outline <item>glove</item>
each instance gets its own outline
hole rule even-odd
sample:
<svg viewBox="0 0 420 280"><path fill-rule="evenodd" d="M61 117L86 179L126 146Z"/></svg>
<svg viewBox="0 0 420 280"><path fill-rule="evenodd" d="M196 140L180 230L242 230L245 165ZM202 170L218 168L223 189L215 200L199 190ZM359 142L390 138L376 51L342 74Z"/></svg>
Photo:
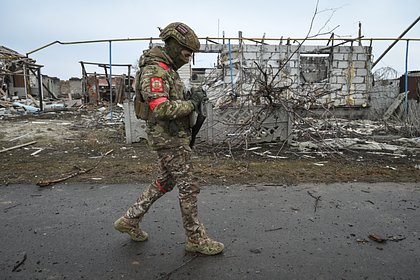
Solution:
<svg viewBox="0 0 420 280"><path fill-rule="evenodd" d="M208 100L208 98L206 94L202 89L196 88L192 88L191 91L190 101L191 101L194 107L194 110L197 111L199 110L199 107L201 103Z"/></svg>

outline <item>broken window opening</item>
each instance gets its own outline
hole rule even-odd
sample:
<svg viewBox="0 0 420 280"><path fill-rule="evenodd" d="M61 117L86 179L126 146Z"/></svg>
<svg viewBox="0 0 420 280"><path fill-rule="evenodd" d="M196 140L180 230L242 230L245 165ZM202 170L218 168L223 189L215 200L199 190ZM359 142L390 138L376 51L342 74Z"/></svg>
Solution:
<svg viewBox="0 0 420 280"><path fill-rule="evenodd" d="M322 54L307 53L303 54L300 54L300 77L304 83L326 83L328 78L328 74L330 58L330 54Z"/></svg>

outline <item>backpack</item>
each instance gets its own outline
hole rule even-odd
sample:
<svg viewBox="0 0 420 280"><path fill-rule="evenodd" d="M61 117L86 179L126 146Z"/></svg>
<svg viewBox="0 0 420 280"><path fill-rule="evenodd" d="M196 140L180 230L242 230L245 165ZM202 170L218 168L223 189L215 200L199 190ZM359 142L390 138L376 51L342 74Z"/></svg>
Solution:
<svg viewBox="0 0 420 280"><path fill-rule="evenodd" d="M140 91L140 84L139 86L141 75L142 70L140 70L136 73L135 82L135 91L134 106L135 112L137 119L148 120L150 116L150 109L148 104L144 99Z"/></svg>

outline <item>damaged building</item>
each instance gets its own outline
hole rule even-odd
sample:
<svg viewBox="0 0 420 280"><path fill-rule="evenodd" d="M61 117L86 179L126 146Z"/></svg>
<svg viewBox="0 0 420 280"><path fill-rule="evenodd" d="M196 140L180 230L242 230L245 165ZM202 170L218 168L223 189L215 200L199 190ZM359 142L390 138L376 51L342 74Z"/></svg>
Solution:
<svg viewBox="0 0 420 280"><path fill-rule="evenodd" d="M231 44L230 39L219 44L211 40L201 45L199 53L217 53L217 60L213 68L195 68L191 65L187 65L180 69L180 74L187 86L196 85L202 86L207 92L211 105L207 106L208 118L199 135L203 141L214 143L227 142L234 144L279 141L288 141L292 132L292 123L298 116L325 115L355 119L364 119L381 120L400 94L400 83L397 78L388 84L376 81L372 71L372 46L365 46L354 40L339 42L329 41L327 45L305 45L295 44L290 40L280 40L278 44L269 44L265 42L250 43L244 39L235 44ZM127 104L126 109L128 113L126 117L126 128L128 142L136 142L140 138L145 138L144 123L134 118L131 105ZM414 85L410 92L419 92L419 85ZM410 106L414 112L419 109L415 102ZM414 100L416 95L411 93L410 98Z"/></svg>
<svg viewBox="0 0 420 280"><path fill-rule="evenodd" d="M207 105L207 119L199 134L199 140L211 143L228 143L232 145L239 145L262 142L290 141L296 121L307 116L338 117L357 119L384 120L396 115L411 120L419 119L419 71L408 72L408 77L382 77L377 72L373 73L372 46L363 46L359 40L335 40L331 38L323 45L305 45L291 39L272 39L260 40L248 39L240 37L236 39L223 39L220 43L207 39L196 55L211 54L215 55L214 67L202 68L195 68L194 63L186 65L178 71L188 88L192 86L201 86L207 91L210 101ZM100 105L110 103L124 103L126 142L131 143L146 137L144 122L135 118L132 102L133 94L131 68L131 64L113 64L112 67L125 67L128 73L121 75L112 75L111 80L109 65L105 63L80 62L82 69L82 77L65 81L39 74L42 65L37 65L34 60L2 46L1 68L2 96L8 103L3 102L2 109L21 106L25 111L42 111L46 100L64 100L63 107L85 104ZM99 67L103 73L95 70L88 72L87 65ZM25 106L10 103L17 99L25 100Z"/></svg>
<svg viewBox="0 0 420 280"><path fill-rule="evenodd" d="M15 101L15 107L21 107L26 105L24 104L20 105L17 101L21 99L26 99L33 96L37 96L40 97L41 93L40 89L41 79L41 71L42 65L38 65L35 60L28 58L21 54L13 50L3 46L0 46L0 97L5 100ZM32 98L26 106L29 106L37 102L36 98ZM2 113L6 110L2 107ZM34 105L39 106L39 103Z"/></svg>
<svg viewBox="0 0 420 280"><path fill-rule="evenodd" d="M13 114L14 113L20 114L40 112L49 109L63 108L67 106L66 101L80 98L81 90L81 79L77 78L72 78L67 81L63 81L56 77L50 77L41 73L42 65L37 64L35 60L30 58L4 46L0 46L0 97L2 101L0 105L0 116Z"/></svg>

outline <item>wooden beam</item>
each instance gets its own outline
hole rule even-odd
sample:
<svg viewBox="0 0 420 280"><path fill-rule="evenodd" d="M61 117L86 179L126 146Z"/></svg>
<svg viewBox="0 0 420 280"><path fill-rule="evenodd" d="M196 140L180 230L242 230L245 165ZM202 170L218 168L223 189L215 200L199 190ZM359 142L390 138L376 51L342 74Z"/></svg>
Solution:
<svg viewBox="0 0 420 280"><path fill-rule="evenodd" d="M26 143L19 145L15 146L3 149L4 150L0 150L0 154L1 153L15 149L16 149L30 145L37 143L37 141L34 141Z"/></svg>

